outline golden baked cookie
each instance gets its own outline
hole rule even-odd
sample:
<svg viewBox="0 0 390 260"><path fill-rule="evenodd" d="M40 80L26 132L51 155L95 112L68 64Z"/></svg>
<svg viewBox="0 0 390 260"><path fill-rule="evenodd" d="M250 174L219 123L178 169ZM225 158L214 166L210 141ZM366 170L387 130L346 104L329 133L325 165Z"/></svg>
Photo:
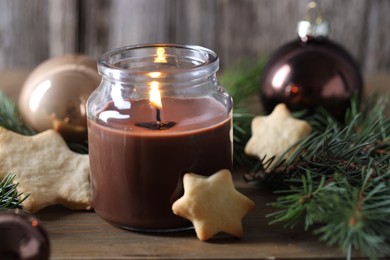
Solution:
<svg viewBox="0 0 390 260"><path fill-rule="evenodd" d="M293 150L290 151L283 156L284 153L293 145L310 134L312 129L309 123L303 120L300 120L293 117L285 104L278 104L270 115L266 116L257 116L252 121L252 135L245 147L245 154L252 156L256 156L260 159L276 156L269 168L271 168L281 159L286 159L292 154Z"/></svg>
<svg viewBox="0 0 390 260"><path fill-rule="evenodd" d="M31 195L22 203L22 207L27 211L33 213L47 206L55 204L60 204L72 209L91 209L91 193L89 177L89 160L88 155L83 155L72 152L67 146L65 142L57 132L53 130L48 130L33 136L24 136L0 127L0 179L5 177L6 173L11 172L16 175L13 181L20 184L17 187L17 192Z"/></svg>
<svg viewBox="0 0 390 260"><path fill-rule="evenodd" d="M193 223L198 239L203 241L208 239L221 231L236 237L242 237L243 233L242 218L255 206L254 202L236 190L234 186L232 176L229 170L221 170L216 173L208 177L203 176L192 173L185 174L183 178L184 190L184 195L172 204L172 209L175 214L181 216L189 220Z"/></svg>

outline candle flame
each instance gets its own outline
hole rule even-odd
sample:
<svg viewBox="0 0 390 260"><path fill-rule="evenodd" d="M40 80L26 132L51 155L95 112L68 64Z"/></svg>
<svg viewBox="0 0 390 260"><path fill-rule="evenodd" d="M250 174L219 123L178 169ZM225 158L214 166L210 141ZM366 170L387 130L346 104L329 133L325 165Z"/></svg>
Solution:
<svg viewBox="0 0 390 260"><path fill-rule="evenodd" d="M149 75L151 78L157 78L161 76L161 72L150 72Z"/></svg>
<svg viewBox="0 0 390 260"><path fill-rule="evenodd" d="M165 52L165 49L162 47L158 47L156 51L156 56L154 60L155 63L167 63Z"/></svg>
<svg viewBox="0 0 390 260"><path fill-rule="evenodd" d="M150 83L151 89L149 93L150 97L150 104L154 106L155 108L160 109L162 108L161 97L159 90L159 84L157 81L153 81ZM156 57L154 58L154 62L157 63L167 63L165 52L165 49L162 47L158 47L156 51ZM150 71L149 76L153 78L157 78L162 74L159 72L151 72Z"/></svg>
<svg viewBox="0 0 390 260"><path fill-rule="evenodd" d="M155 108L160 109L162 108L161 97L159 90L159 83L155 81L153 81L150 83L151 89L149 93L150 97L150 99L149 97L150 102Z"/></svg>

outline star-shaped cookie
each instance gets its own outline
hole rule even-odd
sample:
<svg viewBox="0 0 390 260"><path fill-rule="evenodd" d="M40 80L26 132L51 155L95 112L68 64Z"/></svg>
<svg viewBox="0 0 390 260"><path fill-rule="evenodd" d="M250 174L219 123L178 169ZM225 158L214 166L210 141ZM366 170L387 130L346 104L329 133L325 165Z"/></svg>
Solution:
<svg viewBox="0 0 390 260"><path fill-rule="evenodd" d="M265 157L268 158L275 156L275 158L270 166L269 169L279 161L284 153L293 145L311 133L311 126L306 121L297 119L292 116L285 104L278 104L269 116L257 116L252 121L252 135L245 147L245 154L252 156L256 156L261 159ZM293 150L286 154L284 158L288 158L292 154Z"/></svg>
<svg viewBox="0 0 390 260"><path fill-rule="evenodd" d="M172 204L173 213L189 220L193 223L198 239L205 241L221 231L236 237L242 237L243 233L242 218L255 206L254 202L239 192L235 189L230 171L226 170L221 170L216 173L208 177L203 176L192 173L186 173L183 178L184 190L184 195Z"/></svg>
<svg viewBox="0 0 390 260"><path fill-rule="evenodd" d="M53 130L48 130L34 136L24 136L0 127L0 179L4 178L7 173L11 172L16 175L13 181L19 184L16 191L31 195L22 203L22 207L27 211L33 213L44 207L54 204L60 204L72 209L91 209L91 192L89 178L89 162L88 155L83 155L72 152L67 146L65 142L57 132Z"/></svg>

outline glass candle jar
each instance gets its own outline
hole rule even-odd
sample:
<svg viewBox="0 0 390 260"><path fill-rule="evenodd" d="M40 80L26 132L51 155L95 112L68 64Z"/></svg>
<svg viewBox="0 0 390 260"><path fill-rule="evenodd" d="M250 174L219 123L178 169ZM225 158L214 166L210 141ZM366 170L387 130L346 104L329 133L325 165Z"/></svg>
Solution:
<svg viewBox="0 0 390 260"><path fill-rule="evenodd" d="M129 229L145 231L161 231L188 228L191 224L172 213L171 207L174 201L183 195L182 177L186 173L191 172L207 176L221 169L232 169L232 98L218 83L216 73L219 67L219 59L215 53L203 47L166 44L150 44L125 47L113 50L101 56L98 65L98 71L102 78L101 84L90 96L87 103L88 132L93 200L93 206L97 214L114 225Z"/></svg>

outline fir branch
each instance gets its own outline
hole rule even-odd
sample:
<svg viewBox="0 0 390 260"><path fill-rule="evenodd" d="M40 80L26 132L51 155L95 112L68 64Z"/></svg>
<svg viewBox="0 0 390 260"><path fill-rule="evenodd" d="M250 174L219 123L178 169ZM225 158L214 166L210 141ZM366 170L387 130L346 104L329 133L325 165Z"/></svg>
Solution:
<svg viewBox="0 0 390 260"><path fill-rule="evenodd" d="M35 131L23 124L19 114L16 106L14 102L9 99L1 90L0 93L0 126L12 131L25 135L31 135L35 134ZM0 209L15 208L20 207L21 204L29 195L22 196L24 195L22 193L18 193L16 189L18 185L13 183L12 182L15 176L15 174L8 173L3 179L0 179Z"/></svg>
<svg viewBox="0 0 390 260"><path fill-rule="evenodd" d="M260 84L259 80L262 71L264 67L267 60L266 58L261 58L255 64L249 63L243 63L238 65L231 68L226 69L223 73L219 78L219 80L223 87L227 89L230 94L233 98L235 104L235 108L241 107L242 105L247 106L247 104L242 103L249 97L259 94Z"/></svg>
<svg viewBox="0 0 390 260"><path fill-rule="evenodd" d="M22 193L18 193L16 189L18 185L13 183L13 179L15 178L15 174L8 173L0 182L0 209L13 208L15 208L20 207L21 203L30 195L26 195L24 197Z"/></svg>
<svg viewBox="0 0 390 260"><path fill-rule="evenodd" d="M378 165L388 160L390 149L390 120L385 118L386 104L388 96L382 96L376 100L371 98L366 107L371 107L367 112L357 113L350 117L346 124L342 125L324 110L321 109L311 117L306 120L312 125L313 131L309 136L290 148L285 154L294 151L288 159L282 160L277 162L275 168L259 167L260 172L252 171L251 178L261 182L273 182L277 179L284 181L284 177L292 177L296 174L301 175L302 169L310 169L317 175L331 175L335 170L343 172L350 177L354 175L363 167L367 164L369 158L376 158ZM280 174L284 176L275 176ZM375 101L375 105L371 104Z"/></svg>
<svg viewBox="0 0 390 260"><path fill-rule="evenodd" d="M14 102L12 102L1 90L0 92L0 126L12 131L25 135L31 135L35 134L35 131L23 124L22 120L21 119L16 106Z"/></svg>
<svg viewBox="0 0 390 260"><path fill-rule="evenodd" d="M387 184L390 176L390 170L378 177L374 177L374 170L369 166L361 171L362 184L358 186L351 185L347 178L342 178L337 181L338 190L327 193L327 208L322 217L321 222L324 224L313 232L320 235L320 240L327 242L330 245L338 245L341 249L347 253L348 258L350 258L352 249L357 249L367 256L372 257L377 257L384 256L390 253L390 241L386 240L390 237L390 219L388 218L390 211L390 186Z"/></svg>
<svg viewBox="0 0 390 260"><path fill-rule="evenodd" d="M0 90L0 127L4 127L4 128L17 133L24 135L35 135L36 131L29 127L24 124L19 114L16 104L11 100ZM88 154L88 143L86 139L84 143L70 143L72 142L67 143L68 147L73 151L82 154Z"/></svg>
<svg viewBox="0 0 390 260"><path fill-rule="evenodd" d="M292 228L296 226L303 218L304 220L306 230L318 221L318 217L323 215L324 210L318 202L323 198L325 191L331 187L331 185L325 186L325 177L323 176L318 183L312 178L311 174L308 170L304 176L303 174L299 180L290 179L291 183L296 182L297 186L293 185L287 190L280 190L275 193L281 195L276 202L269 205L283 209L274 213L267 215L267 217L271 217L275 219L269 223L272 224L279 222L286 222L284 226Z"/></svg>
<svg viewBox="0 0 390 260"><path fill-rule="evenodd" d="M278 200L270 204L280 210L269 215L273 219L270 223L284 222L286 226L293 227L302 220L306 230L317 224L321 226L313 232L320 235L320 239L331 245L337 245L346 252L349 259L353 249L359 250L364 254L370 257L377 257L389 254L390 242L390 221L388 217L390 209L390 120L384 116L388 102L388 96L370 98L363 110L353 109L357 106L353 103L351 111L346 118L346 124L342 125L324 111L320 111L308 119L313 127L313 133L294 147L295 151L289 159L278 162L275 168L260 167L261 173L250 176L260 183L269 183L280 182L282 188L278 192Z"/></svg>

